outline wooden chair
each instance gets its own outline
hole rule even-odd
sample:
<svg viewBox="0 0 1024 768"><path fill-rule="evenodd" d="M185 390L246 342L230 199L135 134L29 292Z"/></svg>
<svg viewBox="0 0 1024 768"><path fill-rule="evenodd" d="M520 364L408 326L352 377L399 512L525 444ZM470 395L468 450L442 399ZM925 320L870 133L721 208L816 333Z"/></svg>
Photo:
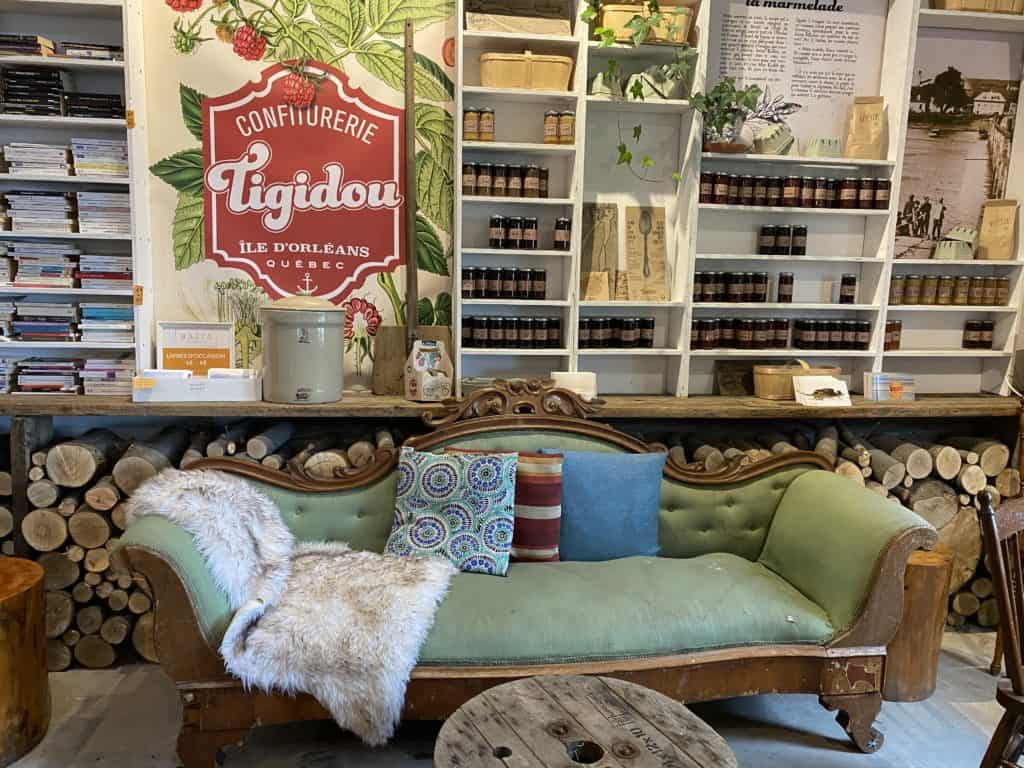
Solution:
<svg viewBox="0 0 1024 768"><path fill-rule="evenodd" d="M1006 711L997 727L981 764L981 768L1015 768L1024 752L1024 650L1022 643L1021 627L1024 620L1024 560L1021 553L1021 539L1024 532L1024 498L1010 500L994 510L991 496L983 491L979 496L981 522L999 609L999 631L1002 641L1007 677L998 683L996 698Z"/></svg>

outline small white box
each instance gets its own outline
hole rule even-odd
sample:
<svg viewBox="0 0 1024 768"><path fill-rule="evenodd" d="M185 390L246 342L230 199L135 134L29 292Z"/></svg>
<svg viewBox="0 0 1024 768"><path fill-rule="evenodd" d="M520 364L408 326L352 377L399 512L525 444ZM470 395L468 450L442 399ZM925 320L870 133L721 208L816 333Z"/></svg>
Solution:
<svg viewBox="0 0 1024 768"><path fill-rule="evenodd" d="M133 381L133 402L245 402L262 400L262 375L251 378L219 378L195 377L184 379L153 377L136 377Z"/></svg>

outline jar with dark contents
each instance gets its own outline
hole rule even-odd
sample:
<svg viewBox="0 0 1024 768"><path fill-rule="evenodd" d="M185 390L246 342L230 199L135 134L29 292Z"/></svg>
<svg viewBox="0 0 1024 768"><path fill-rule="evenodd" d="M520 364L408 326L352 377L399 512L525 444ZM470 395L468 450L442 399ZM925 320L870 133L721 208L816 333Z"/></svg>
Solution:
<svg viewBox="0 0 1024 768"><path fill-rule="evenodd" d="M475 163L469 162L463 163L462 178L462 194L465 196L473 196L477 194L477 167Z"/></svg>
<svg viewBox="0 0 1024 768"><path fill-rule="evenodd" d="M473 335L475 321L473 317L467 317L462 317L461 332L461 346L464 348L471 348L475 346Z"/></svg>
<svg viewBox="0 0 1024 768"><path fill-rule="evenodd" d="M597 346L603 348L610 348L612 340L612 328L610 319L606 317L604 318L598 318L597 329Z"/></svg>
<svg viewBox="0 0 1024 768"><path fill-rule="evenodd" d="M549 325L548 318L540 317L534 318L533 327L534 325L533 344L534 348L546 348L548 345L548 339Z"/></svg>
<svg viewBox="0 0 1024 768"><path fill-rule="evenodd" d="M465 299L483 298L476 295L476 285L474 277L474 271L472 267L463 266L461 270L461 296Z"/></svg>
<svg viewBox="0 0 1024 768"><path fill-rule="evenodd" d="M789 176L784 179L781 205L784 207L799 207L801 198L801 182L800 177L793 176Z"/></svg>
<svg viewBox="0 0 1024 768"><path fill-rule="evenodd" d="M887 179L880 179L876 181L874 196L874 209L884 210L889 208L891 191L891 181Z"/></svg>
<svg viewBox="0 0 1024 768"><path fill-rule="evenodd" d="M552 317L548 319L548 347L557 349L563 347L561 327L561 318L556 317Z"/></svg>
<svg viewBox="0 0 1024 768"><path fill-rule="evenodd" d="M531 290L533 270L530 268L517 268L515 271L515 278L516 282L515 295L515 299L531 299L532 295Z"/></svg>
<svg viewBox="0 0 1024 768"><path fill-rule="evenodd" d="M860 179L858 193L858 207L861 209L873 209L875 206L875 179L867 177Z"/></svg>
<svg viewBox="0 0 1024 768"><path fill-rule="evenodd" d="M871 336L871 322L866 320L857 321L857 344L856 349L861 350L867 350L870 348Z"/></svg>
<svg viewBox="0 0 1024 768"><path fill-rule="evenodd" d="M899 350L901 346L902 336L902 321L898 320L894 320L887 323L887 328L889 339L889 350Z"/></svg>
<svg viewBox="0 0 1024 768"><path fill-rule="evenodd" d="M730 177L729 174L722 172L714 173L713 197L711 202L715 204L727 204L729 200Z"/></svg>
<svg viewBox="0 0 1024 768"><path fill-rule="evenodd" d="M506 197L523 197L523 169L521 165L517 164L512 164L507 166L506 189Z"/></svg>
<svg viewBox="0 0 1024 768"><path fill-rule="evenodd" d="M790 255L799 256L803 256L807 254L807 244L808 228L803 225L795 225L792 229L792 238L791 242Z"/></svg>
<svg viewBox="0 0 1024 768"><path fill-rule="evenodd" d="M639 346L639 340L640 332L637 318L627 317L621 319L620 334L620 342L619 346L623 348L635 348Z"/></svg>
<svg viewBox="0 0 1024 768"><path fill-rule="evenodd" d="M786 318L776 318L772 320L773 334L771 347L782 349L789 347L790 329L790 320Z"/></svg>
<svg viewBox="0 0 1024 768"><path fill-rule="evenodd" d="M544 300L546 297L546 268L532 268L531 275L529 298L533 300Z"/></svg>
<svg viewBox="0 0 1024 768"><path fill-rule="evenodd" d="M812 321L802 319L797 321L796 334L797 347L801 349L813 349L816 344L816 329Z"/></svg>
<svg viewBox="0 0 1024 768"><path fill-rule="evenodd" d="M767 181L767 192L766 205L773 207L778 207L782 205L783 179L776 176L774 177L769 177Z"/></svg>
<svg viewBox="0 0 1024 768"><path fill-rule="evenodd" d="M708 171L702 171L700 175L699 202L703 204L709 204L714 202L715 173Z"/></svg>
<svg viewBox="0 0 1024 768"><path fill-rule="evenodd" d="M578 323L578 343L580 348L589 348L591 345L591 318L581 317Z"/></svg>
<svg viewBox="0 0 1024 768"><path fill-rule="evenodd" d="M486 290L484 298L491 299L495 299L500 298L501 288L501 270L497 267L488 267L486 270Z"/></svg>
<svg viewBox="0 0 1024 768"><path fill-rule="evenodd" d="M519 318L513 317L507 317L505 320L505 346L509 348L519 348L518 330L519 326Z"/></svg>
<svg viewBox="0 0 1024 768"><path fill-rule="evenodd" d="M838 207L842 209L855 209L859 207L859 179L854 177L847 177L840 182L839 187Z"/></svg>
<svg viewBox="0 0 1024 768"><path fill-rule="evenodd" d="M549 195L549 169L545 167L540 167L539 186L539 198L547 198Z"/></svg>
<svg viewBox="0 0 1024 768"><path fill-rule="evenodd" d="M842 349L843 327L841 320L828 320L829 332L829 340L828 349Z"/></svg>
<svg viewBox="0 0 1024 768"><path fill-rule="evenodd" d="M740 318L736 330L737 347L741 349L754 349L754 319Z"/></svg>
<svg viewBox="0 0 1024 768"><path fill-rule="evenodd" d="M902 303L905 305L917 305L920 303L923 279L921 275L909 274L905 278L904 290Z"/></svg>
<svg viewBox="0 0 1024 768"><path fill-rule="evenodd" d="M524 217L522 221L522 234L519 246L522 249L536 249L538 246L538 219L535 217Z"/></svg>
<svg viewBox="0 0 1024 768"><path fill-rule="evenodd" d="M741 199L741 180L739 175L734 174L730 174L728 178L728 204L735 205L739 204Z"/></svg>
<svg viewBox="0 0 1024 768"><path fill-rule="evenodd" d="M803 208L814 208L815 194L815 180L811 177L803 177L801 184L801 193L799 206Z"/></svg>
<svg viewBox="0 0 1024 768"><path fill-rule="evenodd" d="M980 306L984 304L985 278L980 276L974 276L970 278L968 304L972 306Z"/></svg>
<svg viewBox="0 0 1024 768"><path fill-rule="evenodd" d="M775 228L775 254L780 255L790 255L793 242L793 227L789 225L780 225Z"/></svg>
<svg viewBox="0 0 1024 768"><path fill-rule="evenodd" d="M758 241L758 248L757 253L761 255L774 255L776 252L776 227L771 225L761 226Z"/></svg>
<svg viewBox="0 0 1024 768"><path fill-rule="evenodd" d="M792 303L793 299L794 285L794 273L790 272L780 272L778 276L777 295L777 303Z"/></svg>
<svg viewBox="0 0 1024 768"><path fill-rule="evenodd" d="M506 299L513 299L517 296L515 295L516 285L516 269L509 267L500 268L500 291L499 298Z"/></svg>
<svg viewBox="0 0 1024 768"><path fill-rule="evenodd" d="M936 305L949 306L953 304L953 298L955 287L955 278L951 275L943 275L939 277L938 283Z"/></svg>
<svg viewBox="0 0 1024 768"><path fill-rule="evenodd" d="M716 290L716 272L706 272L701 285L702 291L702 296L701 301L706 302L713 302L718 301Z"/></svg>
<svg viewBox="0 0 1024 768"><path fill-rule="evenodd" d="M478 163L476 166L475 194L479 196L491 196L493 193L493 167L491 163Z"/></svg>
<svg viewBox="0 0 1024 768"><path fill-rule="evenodd" d="M815 179L814 188L814 208L821 209L829 207L828 198L828 179L825 177L819 177Z"/></svg>
<svg viewBox="0 0 1024 768"><path fill-rule="evenodd" d="M838 207L840 182L836 179L827 179L827 208L834 208Z"/></svg>
<svg viewBox="0 0 1024 768"><path fill-rule="evenodd" d="M499 197L505 197L507 194L508 178L508 165L499 163L493 165L492 172L492 196Z"/></svg>
<svg viewBox="0 0 1024 768"><path fill-rule="evenodd" d="M740 205L749 206L754 204L754 193L755 183L753 175L743 175L740 180Z"/></svg>
<svg viewBox="0 0 1024 768"><path fill-rule="evenodd" d="M727 296L726 301L733 303L740 303L745 301L745 281L742 273L738 272L734 273L727 273L725 277Z"/></svg>
<svg viewBox="0 0 1024 768"><path fill-rule="evenodd" d="M986 349L992 349L994 342L994 321L990 320L982 320L981 324L979 348Z"/></svg>
<svg viewBox="0 0 1024 768"><path fill-rule="evenodd" d="M494 109L486 106L479 110L479 141L490 142L495 141L496 122Z"/></svg>
<svg viewBox="0 0 1024 768"><path fill-rule="evenodd" d="M487 345L489 348L498 349L505 347L505 337L504 333L505 327L505 319L502 317L491 317L487 319L487 329L488 340Z"/></svg>
<svg viewBox="0 0 1024 768"><path fill-rule="evenodd" d="M518 324L518 328L519 348L534 348L534 318L524 317L519 319Z"/></svg>
<svg viewBox="0 0 1024 768"><path fill-rule="evenodd" d="M842 323L842 349L853 350L857 348L857 338L858 322L855 320L844 320Z"/></svg>
<svg viewBox="0 0 1024 768"><path fill-rule="evenodd" d="M473 334L473 346L479 348L487 347L489 343L489 332L486 318L480 317L472 318Z"/></svg>
<svg viewBox="0 0 1024 768"><path fill-rule="evenodd" d="M506 222L503 216L497 215L492 215L489 222L488 241L490 248L500 248L504 247L506 236Z"/></svg>
<svg viewBox="0 0 1024 768"><path fill-rule="evenodd" d="M767 205L767 178L764 176L754 176L753 205L758 206L763 206Z"/></svg>
<svg viewBox="0 0 1024 768"><path fill-rule="evenodd" d="M523 197L530 198L539 198L540 194L540 168L536 165L528 165L523 172L522 187L522 191Z"/></svg>
<svg viewBox="0 0 1024 768"><path fill-rule="evenodd" d="M727 285L725 273L721 271L716 271L712 273L711 285L712 293L712 301L717 302L723 302L727 300Z"/></svg>
<svg viewBox="0 0 1024 768"><path fill-rule="evenodd" d="M703 291L705 279L705 272L695 272L693 277L692 296L692 302L703 302Z"/></svg>
<svg viewBox="0 0 1024 768"><path fill-rule="evenodd" d="M981 325L981 321L977 320L969 320L965 323L962 344L963 349L979 349L981 344L981 336L982 330Z"/></svg>
<svg viewBox="0 0 1024 768"><path fill-rule="evenodd" d="M699 349L699 321L695 318L691 321L690 340L690 349Z"/></svg>
<svg viewBox="0 0 1024 768"><path fill-rule="evenodd" d="M731 348L735 347L736 341L736 322L734 318L721 318L719 324L719 346L722 348Z"/></svg>
<svg viewBox="0 0 1024 768"><path fill-rule="evenodd" d="M474 286L474 298L487 298L487 274L486 269L479 267L475 267L473 270Z"/></svg>
<svg viewBox="0 0 1024 768"><path fill-rule="evenodd" d="M905 276L893 274L891 278L888 302L890 306L895 306L903 304L906 279Z"/></svg>
<svg viewBox="0 0 1024 768"><path fill-rule="evenodd" d="M759 272L754 274L751 301L759 303L765 303L768 299L768 276L767 272Z"/></svg>
<svg viewBox="0 0 1024 768"><path fill-rule="evenodd" d="M560 217L555 220L554 231L553 249L558 250L566 251L570 250L571 244L571 220L566 217Z"/></svg>
<svg viewBox="0 0 1024 768"><path fill-rule="evenodd" d="M857 278L856 274L850 273L842 274L840 285L839 298L839 304L856 304L856 296Z"/></svg>
<svg viewBox="0 0 1024 768"><path fill-rule="evenodd" d="M970 277L965 275L956 276L954 284L953 304L957 306L965 306L969 304L970 290Z"/></svg>
<svg viewBox="0 0 1024 768"><path fill-rule="evenodd" d="M753 342L753 349L764 349L769 347L774 336L770 320L766 319L757 319L754 321Z"/></svg>
<svg viewBox="0 0 1024 768"><path fill-rule="evenodd" d="M508 249L518 249L522 238L523 222L522 217L514 216L506 219L506 234L504 247Z"/></svg>

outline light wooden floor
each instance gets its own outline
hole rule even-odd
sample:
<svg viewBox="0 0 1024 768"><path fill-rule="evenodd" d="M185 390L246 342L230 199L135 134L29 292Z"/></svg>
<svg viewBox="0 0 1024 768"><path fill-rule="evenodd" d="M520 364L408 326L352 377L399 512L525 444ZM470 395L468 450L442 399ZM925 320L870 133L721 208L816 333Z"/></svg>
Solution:
<svg viewBox="0 0 1024 768"><path fill-rule="evenodd" d="M887 738L882 751L869 757L852 751L838 727L812 696L765 696L693 706L694 710L725 737L745 768L975 768L1002 711L994 701L995 680L985 672L995 636L990 634L947 634L941 664L939 689L929 701L916 704L884 704L879 726ZM32 754L14 765L18 768L175 768L174 739L180 721L173 688L156 667L141 666L115 671L76 671L50 676L55 705L53 723L45 740ZM230 756L228 766L238 768L428 768L437 724L410 724L385 749L369 750L327 723L266 729L253 735L243 750Z"/></svg>

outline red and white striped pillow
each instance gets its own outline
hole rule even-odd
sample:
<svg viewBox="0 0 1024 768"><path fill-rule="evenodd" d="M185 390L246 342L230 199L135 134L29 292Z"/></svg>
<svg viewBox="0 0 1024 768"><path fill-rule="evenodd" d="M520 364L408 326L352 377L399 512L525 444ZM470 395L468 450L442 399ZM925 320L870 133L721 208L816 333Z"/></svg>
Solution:
<svg viewBox="0 0 1024 768"><path fill-rule="evenodd" d="M554 562L559 560L559 542L561 521L562 471L563 456L559 454L543 454L520 452L516 472L513 539L511 553L511 562ZM472 453L487 453L449 447L445 452Z"/></svg>

